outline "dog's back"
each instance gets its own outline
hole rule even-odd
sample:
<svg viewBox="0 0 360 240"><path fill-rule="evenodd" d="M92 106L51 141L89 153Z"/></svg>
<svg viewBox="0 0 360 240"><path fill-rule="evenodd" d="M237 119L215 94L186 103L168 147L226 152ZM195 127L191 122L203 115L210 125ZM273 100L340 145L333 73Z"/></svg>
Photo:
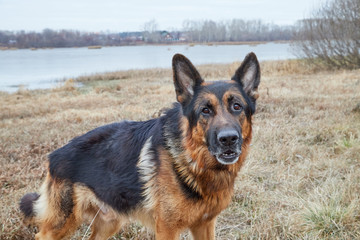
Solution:
<svg viewBox="0 0 360 240"><path fill-rule="evenodd" d="M136 165L139 158L141 149L147 139L151 136L155 136L159 133L158 118L144 122L124 122L107 125L96 129L82 136L76 138L66 145L50 154L49 169L51 176L61 179L65 179L75 183L81 183L93 190L97 197L121 213L126 213L134 209L142 201L142 185Z"/></svg>

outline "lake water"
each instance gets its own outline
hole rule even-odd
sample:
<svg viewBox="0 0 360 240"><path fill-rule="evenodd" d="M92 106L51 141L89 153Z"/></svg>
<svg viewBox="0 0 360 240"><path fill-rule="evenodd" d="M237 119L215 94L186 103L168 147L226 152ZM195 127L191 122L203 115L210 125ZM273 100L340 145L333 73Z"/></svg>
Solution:
<svg viewBox="0 0 360 240"><path fill-rule="evenodd" d="M257 55L260 61L267 60L275 60L295 58L289 49L289 44L283 43L266 43L268 44L250 45L196 45L192 47L188 45L148 46L133 46L111 47L104 47L100 49L76 48L41 49L34 51L28 49L0 51L0 91L15 92L21 84L28 89L47 88L54 87L62 80L79 76L112 71L135 69L158 68L171 68L171 62L172 56L176 53L181 53L188 57L195 65L211 63L231 63L235 61L242 61L246 54L252 51Z"/></svg>

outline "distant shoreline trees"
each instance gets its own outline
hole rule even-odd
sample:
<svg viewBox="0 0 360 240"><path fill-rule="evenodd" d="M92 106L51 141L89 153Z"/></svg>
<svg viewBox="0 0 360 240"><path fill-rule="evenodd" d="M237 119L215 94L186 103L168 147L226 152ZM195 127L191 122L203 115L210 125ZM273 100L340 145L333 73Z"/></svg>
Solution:
<svg viewBox="0 0 360 240"><path fill-rule="evenodd" d="M19 31L15 32L9 31L0 31L0 47L13 48L48 48L71 47L102 46L120 46L125 45L158 44L187 43L194 42L198 43L207 42L222 42L251 41L268 41L291 40L293 30L291 26L281 26L265 23L260 20L255 20L247 21L239 19L235 19L227 22L215 22L210 20L200 21L184 21L183 30L179 31L165 31L158 30L156 21L152 20L144 24L144 30L140 32L132 32L110 33L100 32L100 33L76 31L72 30L59 30L45 29L41 32L29 31Z"/></svg>
<svg viewBox="0 0 360 240"><path fill-rule="evenodd" d="M292 39L293 26L281 26L274 24L269 24L259 20L250 20L234 19L230 21L216 22L210 20L200 21L185 21L183 24L184 32L188 33L189 40L193 42L219 42L230 41L228 42L237 41L277 41L281 40L288 41Z"/></svg>

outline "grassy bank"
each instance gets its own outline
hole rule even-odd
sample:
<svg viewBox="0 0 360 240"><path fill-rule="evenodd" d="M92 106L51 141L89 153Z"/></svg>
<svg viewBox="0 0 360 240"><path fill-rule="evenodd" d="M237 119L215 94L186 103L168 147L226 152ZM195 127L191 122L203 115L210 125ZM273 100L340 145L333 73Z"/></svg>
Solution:
<svg viewBox="0 0 360 240"><path fill-rule="evenodd" d="M249 157L236 182L235 193L232 204L218 217L217 239L360 239L360 105L360 70L329 72L319 71L304 65L299 60L261 62L262 76L257 112L254 118L253 142ZM45 165L48 153L65 144L72 138L101 125L125 119L145 120L159 115L159 110L170 105L175 99L170 68L119 72L78 78L84 85L76 89L74 81L68 81L56 89L32 91L21 90L14 94L0 93L0 210L0 239L31 239L35 230L22 226L17 202L24 193L37 190L45 176ZM226 79L231 77L239 63L228 65L209 65L199 66L199 71L206 80ZM138 224L132 224L112 239L151 239L151 235ZM83 227L73 239L81 239L87 226Z"/></svg>

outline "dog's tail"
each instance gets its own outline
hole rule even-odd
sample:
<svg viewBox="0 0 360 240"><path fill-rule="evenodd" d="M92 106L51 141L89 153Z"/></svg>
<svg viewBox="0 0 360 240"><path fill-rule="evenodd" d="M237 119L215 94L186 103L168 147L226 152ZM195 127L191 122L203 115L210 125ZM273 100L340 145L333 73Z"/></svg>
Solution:
<svg viewBox="0 0 360 240"><path fill-rule="evenodd" d="M20 203L20 209L22 213L23 213L25 217L24 219L24 223L29 224L30 224L33 222L33 218L35 217L34 207L34 203L39 199L40 195L37 193L27 193L21 198Z"/></svg>

